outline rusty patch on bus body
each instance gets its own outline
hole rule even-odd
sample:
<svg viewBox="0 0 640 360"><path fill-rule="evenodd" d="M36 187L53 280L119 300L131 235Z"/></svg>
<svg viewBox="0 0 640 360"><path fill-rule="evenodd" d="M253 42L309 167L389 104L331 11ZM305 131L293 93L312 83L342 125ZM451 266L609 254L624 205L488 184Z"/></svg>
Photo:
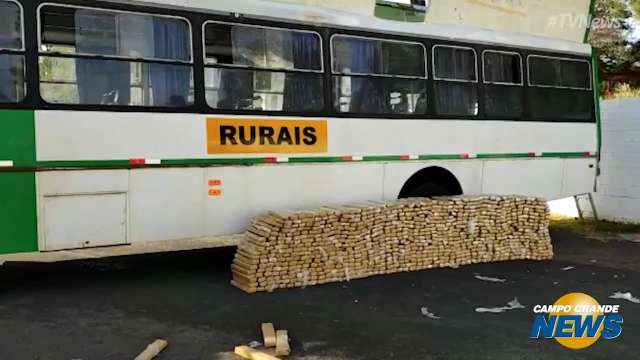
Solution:
<svg viewBox="0 0 640 360"><path fill-rule="evenodd" d="M318 119L314 120L252 119L207 118L207 148L208 154L248 154L263 153L267 154L282 153L326 153L328 149L328 138L327 121Z"/></svg>

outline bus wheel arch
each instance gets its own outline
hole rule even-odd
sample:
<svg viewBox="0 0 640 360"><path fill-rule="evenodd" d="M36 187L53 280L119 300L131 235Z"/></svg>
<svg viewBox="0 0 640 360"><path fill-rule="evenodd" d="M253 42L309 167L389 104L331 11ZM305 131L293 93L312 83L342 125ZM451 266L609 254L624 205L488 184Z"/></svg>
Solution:
<svg viewBox="0 0 640 360"><path fill-rule="evenodd" d="M432 166L421 169L410 177L404 184L399 194L398 198L426 197L462 195L463 191L459 181L453 173L442 167L436 166Z"/></svg>

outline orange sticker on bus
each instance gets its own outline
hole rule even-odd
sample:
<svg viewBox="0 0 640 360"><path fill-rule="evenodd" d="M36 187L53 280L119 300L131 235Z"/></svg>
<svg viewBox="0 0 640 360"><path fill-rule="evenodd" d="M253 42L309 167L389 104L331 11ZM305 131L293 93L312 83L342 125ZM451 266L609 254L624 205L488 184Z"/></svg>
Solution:
<svg viewBox="0 0 640 360"><path fill-rule="evenodd" d="M249 153L253 154L260 153L270 154L277 153L326 153L328 149L327 120L293 120L271 119L239 119L207 118L207 140L208 154L236 154Z"/></svg>

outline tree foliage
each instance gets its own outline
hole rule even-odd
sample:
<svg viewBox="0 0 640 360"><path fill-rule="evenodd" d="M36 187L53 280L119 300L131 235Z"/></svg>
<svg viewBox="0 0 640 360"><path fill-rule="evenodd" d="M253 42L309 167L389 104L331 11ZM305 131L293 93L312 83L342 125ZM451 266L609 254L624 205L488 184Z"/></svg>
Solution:
<svg viewBox="0 0 640 360"><path fill-rule="evenodd" d="M601 70L605 78L609 74L624 71L631 68L633 64L640 60L640 41L631 41L629 36L631 29L631 19L640 19L640 0L596 0L593 17L597 20L591 30L590 37L590 43L600 52Z"/></svg>
<svg viewBox="0 0 640 360"><path fill-rule="evenodd" d="M640 18L640 0L631 0L630 2L631 8L634 12L635 15L637 19Z"/></svg>

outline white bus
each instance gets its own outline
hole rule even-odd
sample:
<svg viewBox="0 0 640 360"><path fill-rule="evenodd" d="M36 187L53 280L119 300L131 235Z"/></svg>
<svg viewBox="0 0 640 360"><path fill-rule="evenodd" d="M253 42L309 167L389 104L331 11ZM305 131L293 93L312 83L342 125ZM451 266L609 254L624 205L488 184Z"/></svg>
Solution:
<svg viewBox="0 0 640 360"><path fill-rule="evenodd" d="M59 250L121 245L122 253L133 252L137 245L167 242L215 244L219 236L242 233L252 217L267 210L307 208L330 204L452 194L524 194L556 199L593 191L598 156L597 100L592 52L590 45L528 35L441 25L398 22L293 4L260 1L254 6L231 1L179 0L131 1L57 0L0 0L0 254L49 252Z"/></svg>

